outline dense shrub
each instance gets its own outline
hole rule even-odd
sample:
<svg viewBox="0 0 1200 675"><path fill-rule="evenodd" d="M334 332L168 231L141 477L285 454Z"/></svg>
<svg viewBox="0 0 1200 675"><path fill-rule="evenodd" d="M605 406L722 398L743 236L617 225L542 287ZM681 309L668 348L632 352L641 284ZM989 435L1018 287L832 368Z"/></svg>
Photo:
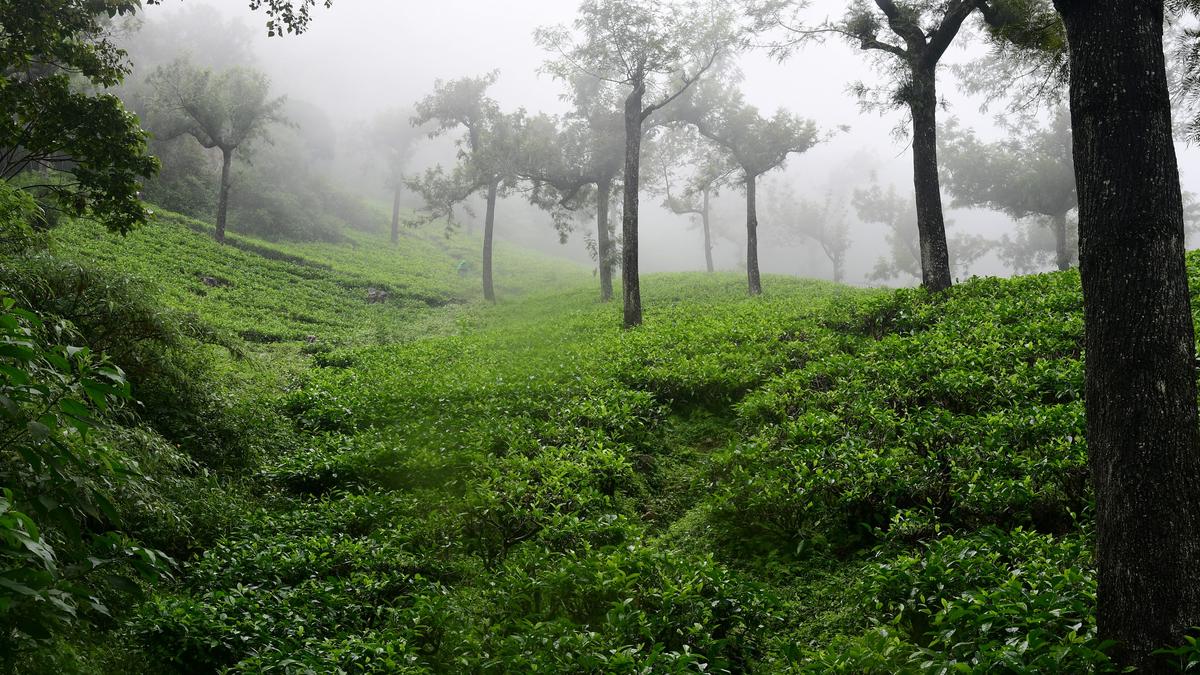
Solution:
<svg viewBox="0 0 1200 675"><path fill-rule="evenodd" d="M12 667L15 656L35 643L52 641L56 634L84 621L110 617L112 602L138 585L128 577L131 571L149 579L165 569L163 554L141 546L127 536L114 501L117 490L141 488L133 484L147 480L133 460L109 443L113 437L103 433L129 397L129 387L123 372L83 345L69 324L20 307L14 297L0 291L0 637L0 666Z"/></svg>

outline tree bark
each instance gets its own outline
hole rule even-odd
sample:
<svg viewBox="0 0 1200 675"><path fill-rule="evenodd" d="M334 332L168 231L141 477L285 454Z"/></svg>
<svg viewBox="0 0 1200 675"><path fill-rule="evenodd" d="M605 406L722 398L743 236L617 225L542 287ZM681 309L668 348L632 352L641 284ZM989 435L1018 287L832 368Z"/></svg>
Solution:
<svg viewBox="0 0 1200 675"><path fill-rule="evenodd" d="M622 262L624 313L624 327L629 328L642 324L642 311L640 289L638 250L638 221L643 99L645 91L644 84L640 82L626 98L624 116L626 139L626 148L624 182Z"/></svg>
<svg viewBox="0 0 1200 675"><path fill-rule="evenodd" d="M762 290L759 266L757 232L758 227L756 189L758 177L747 172L745 176L747 219L746 227L747 231L747 253L746 264L749 294L753 296L760 295Z"/></svg>
<svg viewBox="0 0 1200 675"><path fill-rule="evenodd" d="M218 243L223 245L225 243L229 195L231 186L231 169L233 153L233 149L222 148L222 167L217 208L215 238Z"/></svg>
<svg viewBox="0 0 1200 675"><path fill-rule="evenodd" d="M498 191L498 183L494 181L489 184L486 200L486 208L483 249L482 272L483 293L486 300L494 303L496 299L493 284L493 242L495 215Z"/></svg>
<svg viewBox="0 0 1200 675"><path fill-rule="evenodd" d="M612 182L610 178L598 182L597 199L597 252L601 290L601 301L608 302L613 298L611 243L609 233L609 203L611 198Z"/></svg>
<svg viewBox="0 0 1200 675"><path fill-rule="evenodd" d="M1170 668L1150 655L1154 649L1179 644L1188 628L1200 625L1200 437L1198 433L1194 336L1184 255L1184 222L1163 49L1164 0L1055 0L1066 27L1070 49L1074 155L1079 195L1080 265L1084 296L1087 440L1097 502L1098 627L1101 639L1118 641L1117 661L1145 672L1165 672Z"/></svg>
<svg viewBox="0 0 1200 675"><path fill-rule="evenodd" d="M712 252L713 247L711 234L710 195L710 189L703 189L703 198L702 211L701 215L704 239L704 247L706 266L706 271L711 274L715 271Z"/></svg>
<svg viewBox="0 0 1200 675"><path fill-rule="evenodd" d="M936 116L937 100L935 67L914 66L909 103L913 121L913 141L914 181L919 235L923 286L930 291L940 291L950 288L952 282L941 197L938 165Z"/></svg>
<svg viewBox="0 0 1200 675"><path fill-rule="evenodd" d="M1067 242L1067 213L1053 215L1053 223L1056 245L1056 262L1058 271L1065 271L1070 269L1071 265L1071 259Z"/></svg>
<svg viewBox="0 0 1200 675"><path fill-rule="evenodd" d="M394 188L394 194L391 227L391 242L396 245L399 240L399 219L401 195L401 187L398 183Z"/></svg>

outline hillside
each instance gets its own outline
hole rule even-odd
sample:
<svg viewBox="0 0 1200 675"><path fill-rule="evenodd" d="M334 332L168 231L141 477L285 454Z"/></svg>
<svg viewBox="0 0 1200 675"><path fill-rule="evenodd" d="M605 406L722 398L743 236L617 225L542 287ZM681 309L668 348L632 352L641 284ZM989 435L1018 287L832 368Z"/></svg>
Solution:
<svg viewBox="0 0 1200 675"><path fill-rule="evenodd" d="M321 343L360 344L401 339L407 334L406 322L430 317L430 309L465 305L479 296L476 241L462 232L447 236L438 225L408 232L395 247L385 237L349 231L343 234L344 243L276 243L230 234L228 246L220 247L207 236L212 226L173 213L158 211L154 223L127 236L111 235L87 223L73 224L56 231L54 240L59 252L133 276L153 287L166 306L194 313L215 328L236 334L253 343L302 342L314 335ZM563 282L586 283L586 272L576 265L502 246L496 260L497 291L502 297Z"/></svg>
<svg viewBox="0 0 1200 675"><path fill-rule="evenodd" d="M864 291L822 282L770 277L765 298L747 299L740 274L655 274L645 279L647 325L634 331L619 330L619 306L598 304L590 277L573 268L506 251L507 299L496 307L464 303L471 285L453 272L454 248L418 238L406 243L426 264L395 260L379 245L244 246L222 250L171 219L124 241L70 228L55 237L60 255L92 258L150 280L163 301L256 346L241 358L288 377L230 384L227 394L267 419L246 430L274 437L243 473L211 486L225 513L183 505L195 528L174 583L156 585L128 618L120 648L92 647L85 658L109 671L246 672L896 672L1105 670L1108 661L1095 637L1086 457L1083 436L1080 297L1076 273L971 280L936 298L919 291ZM387 302L367 304L366 288L387 288Z"/></svg>

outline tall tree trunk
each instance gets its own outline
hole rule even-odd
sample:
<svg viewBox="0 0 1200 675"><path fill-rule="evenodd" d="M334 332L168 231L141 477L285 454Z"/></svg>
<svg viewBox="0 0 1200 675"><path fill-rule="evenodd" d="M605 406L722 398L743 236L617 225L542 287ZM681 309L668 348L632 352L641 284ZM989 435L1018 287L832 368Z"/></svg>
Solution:
<svg viewBox="0 0 1200 675"><path fill-rule="evenodd" d="M1067 213L1053 215L1053 223L1056 246L1056 262L1058 270L1063 271L1070 269L1071 263L1071 259L1067 242Z"/></svg>
<svg viewBox="0 0 1200 675"><path fill-rule="evenodd" d="M714 265L712 251L713 247L711 233L710 194L710 190L707 188L703 190L702 221L704 240L704 247L706 266L706 270L709 274L714 272Z"/></svg>
<svg viewBox="0 0 1200 675"><path fill-rule="evenodd" d="M225 244L228 204L231 185L231 169L233 153L233 149L222 148L222 167L217 208L215 238L218 243Z"/></svg>
<svg viewBox="0 0 1200 675"><path fill-rule="evenodd" d="M485 300L492 302L496 301L493 284L493 240L498 187L498 182L494 181L488 187L486 202L486 211L484 233L482 272L483 291Z"/></svg>
<svg viewBox="0 0 1200 675"><path fill-rule="evenodd" d="M756 192L757 176L746 172L745 177L746 187L747 227L747 251L746 264L749 294L753 296L760 295L762 291L759 266L757 232L758 225Z"/></svg>
<svg viewBox="0 0 1200 675"><path fill-rule="evenodd" d="M910 105L913 120L913 143L914 179L921 260L923 286L932 291L945 290L952 285L938 170L936 117L937 101L935 68L914 67Z"/></svg>
<svg viewBox="0 0 1200 675"><path fill-rule="evenodd" d="M629 328L642 324L642 311L640 289L638 250L638 221L643 98L645 91L644 84L639 83L626 99L624 115L626 138L626 148L624 182L622 262L624 313L624 327Z"/></svg>
<svg viewBox="0 0 1200 675"><path fill-rule="evenodd" d="M836 283L842 283L844 280L844 260L840 259L833 259L833 281Z"/></svg>
<svg viewBox="0 0 1200 675"><path fill-rule="evenodd" d="M1198 432L1194 334L1184 256L1184 222L1163 49L1164 0L1055 0L1067 29L1070 52L1074 158L1079 192L1080 268L1084 294L1087 440L1097 502L1098 625L1101 638L1119 641L1118 661L1146 672L1165 672L1167 667L1150 656L1153 649L1180 643L1188 628L1200 625L1200 436Z"/></svg>
<svg viewBox="0 0 1200 675"><path fill-rule="evenodd" d="M601 290L601 298L603 302L611 301L613 295L612 272L612 260L611 243L609 233L609 205L611 197L612 183L611 179L605 179L598 182L597 201L597 252Z"/></svg>
<svg viewBox="0 0 1200 675"><path fill-rule="evenodd" d="M401 184L394 185L394 194L391 227L391 242L396 245L399 240L399 219L401 196Z"/></svg>

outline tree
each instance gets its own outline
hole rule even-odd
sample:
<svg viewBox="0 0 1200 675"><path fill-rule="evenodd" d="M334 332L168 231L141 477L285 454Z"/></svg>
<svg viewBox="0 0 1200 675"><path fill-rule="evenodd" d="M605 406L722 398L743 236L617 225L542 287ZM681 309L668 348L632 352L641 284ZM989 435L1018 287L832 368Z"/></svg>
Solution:
<svg viewBox="0 0 1200 675"><path fill-rule="evenodd" d="M1194 332L1184 254L1184 220L1163 41L1164 0L1055 0L1054 7L1062 18L1070 51L1070 95L1079 204L1080 270L1084 295L1087 439L1097 502L1098 625L1101 638L1119 641L1118 661L1144 672L1163 672L1167 668L1154 660L1154 649L1181 643L1186 632L1200 623L1200 434L1198 427Z"/></svg>
<svg viewBox="0 0 1200 675"><path fill-rule="evenodd" d="M991 11L990 0L916 0L905 2L890 0L855 0L842 20L808 28L800 19L800 12L808 3L792 0L758 0L752 10L760 29L782 28L789 37L774 46L779 55L798 45L829 34L839 35L863 49L879 56L879 64L894 84L881 99L871 100L875 93L859 83L854 88L867 106L884 108L903 107L910 113L914 171L914 180L923 285L934 292L950 288L952 281L941 196L937 151L937 69L942 57L958 35L965 22L976 10Z"/></svg>
<svg viewBox="0 0 1200 675"><path fill-rule="evenodd" d="M592 203L596 210L596 230L595 251L599 272L602 301L610 301L613 295L612 272L616 261L609 214L613 191L624 167L624 143L623 120L619 110L619 92L610 84L580 73L572 79L572 95L576 109L560 121L544 115L528 121L522 144L522 159L518 164L520 175L533 183L532 199L535 203L555 214L573 213ZM566 231L560 222L560 231Z"/></svg>
<svg viewBox="0 0 1200 675"><path fill-rule="evenodd" d="M1070 119L1065 109L1059 109L1048 127L1039 127L1028 119L1004 123L1009 139L995 143L982 143L971 130L960 128L953 119L942 131L943 174L955 207L984 207L1002 212L1019 221L1035 219L1038 226L1047 226L1053 235L1053 261L1059 270L1068 270L1076 256L1070 247L1073 233L1069 232L1069 214L1078 207L1075 184ZM1042 251L1021 248L1014 253L1028 254L1031 259L1021 260L1019 255L1012 256L1019 272L1037 268ZM1015 241L1029 243L1037 240L1027 232Z"/></svg>
<svg viewBox="0 0 1200 675"><path fill-rule="evenodd" d="M429 213L417 222L427 222L445 217L448 227L454 225L454 208L476 193L485 192L486 207L482 261L482 281L485 300L495 302L492 255L497 201L503 191L514 185L517 177L513 169L517 154L516 141L522 125L522 114L504 115L494 100L487 96L487 90L498 78L497 71L481 77L435 82L435 92L417 103L413 125L433 124L432 138L460 128L465 132L457 142L459 162L449 174L439 166L426 172L422 177L410 179L407 184L424 198Z"/></svg>
<svg viewBox="0 0 1200 675"><path fill-rule="evenodd" d="M768 172L783 166L790 155L805 152L818 142L816 124L780 109L772 118L763 117L755 107L745 103L742 92L711 81L681 102L673 112L681 120L695 127L699 134L727 153L731 162L739 167L742 186L746 193L747 270L749 295L760 295L762 290L758 254L758 226L757 187L759 178Z"/></svg>
<svg viewBox="0 0 1200 675"><path fill-rule="evenodd" d="M235 67L216 73L207 69L198 69L185 59L181 59L158 69L148 79L153 91L149 107L157 116L156 125L164 139L191 135L203 148L220 150L222 165L217 206L215 239L224 244L231 182L231 169L235 153L247 151L253 141L263 137L271 123L284 121L280 111L286 99L269 97L269 80L265 74L247 68Z"/></svg>
<svg viewBox="0 0 1200 675"><path fill-rule="evenodd" d="M869 279L886 282L907 276L917 280L922 279L922 257L916 210L911 199L906 198L897 193L894 186L889 186L885 192L876 184L865 190L856 190L851 200L860 221L883 225L887 230L885 239L889 247L889 254L878 259L874 270L869 274ZM958 233L953 237L955 257L952 261L952 268L959 277L967 276L971 265L990 250L994 244L979 235Z"/></svg>
<svg viewBox="0 0 1200 675"><path fill-rule="evenodd" d="M714 231L712 219L712 201L738 169L726 154L709 152L708 143L703 141L691 127L681 127L661 137L656 145L660 171L663 183L664 207L676 214L693 216L700 224L703 236L706 270L709 274L714 272L713 251ZM685 182L682 190L674 190L673 185L675 168L680 166L693 168L692 172Z"/></svg>
<svg viewBox="0 0 1200 675"><path fill-rule="evenodd" d="M851 242L845 204L830 190L820 203L798 197L789 186L777 185L768 192L768 208L773 218L780 226L776 239L794 244L810 241L816 242L832 265L833 281L840 283L845 281L845 262Z"/></svg>
<svg viewBox="0 0 1200 675"><path fill-rule="evenodd" d="M424 132L411 123L414 113L406 110L392 109L380 113L369 127L367 134L370 140L370 145L383 165L383 182L392 193L393 198L391 228L391 240L394 245L399 242L401 197L405 184L405 173L412 154L412 147Z"/></svg>
<svg viewBox="0 0 1200 675"><path fill-rule="evenodd" d="M119 84L129 70L124 55L105 34L105 22L109 17L134 13L139 3L125 0L55 0L38 3L8 1L0 5L3 38L0 42L0 106L7 112L0 121L0 179L41 198L42 208L95 219L115 231L125 232L146 221L147 213L138 196L142 180L157 171L157 162L147 154L147 138L135 116L128 113L116 96L94 90Z"/></svg>
<svg viewBox="0 0 1200 675"><path fill-rule="evenodd" d="M563 80L582 73L627 89L624 108L625 151L622 237L624 325L631 328L642 323L638 251L639 198L642 136L647 119L687 91L733 43L731 13L714 2L666 2L650 4L633 0L583 0L573 30L563 26L539 29L535 37L540 44L560 56L546 68Z"/></svg>

